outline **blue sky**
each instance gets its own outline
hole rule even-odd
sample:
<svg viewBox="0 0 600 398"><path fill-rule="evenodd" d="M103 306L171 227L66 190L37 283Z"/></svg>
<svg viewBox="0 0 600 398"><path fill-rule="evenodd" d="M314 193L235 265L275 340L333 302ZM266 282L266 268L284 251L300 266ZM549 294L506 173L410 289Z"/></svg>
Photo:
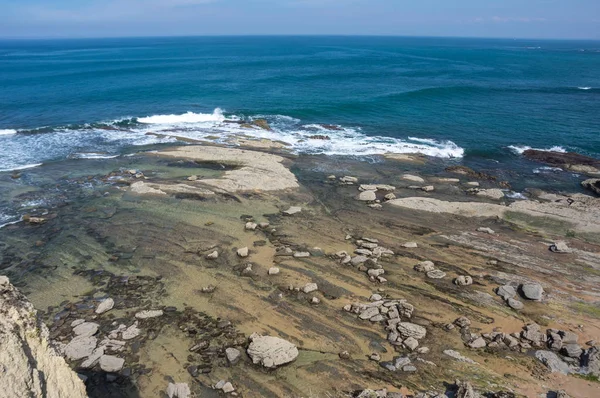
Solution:
<svg viewBox="0 0 600 398"><path fill-rule="evenodd" d="M102 37L125 36L215 35L281 34L326 34L393 35L537 38L600 39L600 0L9 0L0 0L1 19L0 37Z"/></svg>

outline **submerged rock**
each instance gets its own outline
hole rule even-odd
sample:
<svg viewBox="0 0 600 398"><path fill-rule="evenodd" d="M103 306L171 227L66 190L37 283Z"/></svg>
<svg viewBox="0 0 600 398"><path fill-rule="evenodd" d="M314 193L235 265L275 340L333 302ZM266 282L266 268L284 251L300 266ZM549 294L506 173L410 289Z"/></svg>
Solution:
<svg viewBox="0 0 600 398"><path fill-rule="evenodd" d="M0 275L0 369L0 382L2 396L11 397L23 397L82 398L87 397L85 386L82 381L50 344L48 328L37 317L37 312L32 305L9 281L6 277Z"/></svg>
<svg viewBox="0 0 600 398"><path fill-rule="evenodd" d="M247 350L247 352L254 364L259 364L267 368L274 368L287 363L294 361L297 357L299 353L295 345L281 338L272 336L262 336L255 333L249 337L251 342Z"/></svg>
<svg viewBox="0 0 600 398"><path fill-rule="evenodd" d="M146 310L138 312L134 316L138 319L146 319L151 318L158 317L163 315L163 311L161 310Z"/></svg>

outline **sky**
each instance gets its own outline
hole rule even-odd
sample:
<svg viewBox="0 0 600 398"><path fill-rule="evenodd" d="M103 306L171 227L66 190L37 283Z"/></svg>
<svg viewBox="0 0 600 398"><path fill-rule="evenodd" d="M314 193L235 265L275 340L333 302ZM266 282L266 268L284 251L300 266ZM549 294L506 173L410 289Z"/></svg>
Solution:
<svg viewBox="0 0 600 398"><path fill-rule="evenodd" d="M0 0L0 38L28 38L150 36L207 35L384 35L528 38L600 39L600 0Z"/></svg>

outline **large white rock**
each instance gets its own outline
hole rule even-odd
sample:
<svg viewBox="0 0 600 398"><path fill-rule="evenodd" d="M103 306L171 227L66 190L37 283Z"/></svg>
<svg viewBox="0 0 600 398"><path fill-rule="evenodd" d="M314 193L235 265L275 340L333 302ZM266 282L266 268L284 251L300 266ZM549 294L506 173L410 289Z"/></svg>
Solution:
<svg viewBox="0 0 600 398"><path fill-rule="evenodd" d="M65 346L64 351L66 357L72 360L78 360L83 358L88 357L92 354L97 345L97 339L92 336L77 336L72 340Z"/></svg>
<svg viewBox="0 0 600 398"><path fill-rule="evenodd" d="M295 345L281 338L272 336L261 336L256 333L250 336L251 342L247 350L247 352L254 364L259 364L267 368L273 368L294 361L298 355L298 350Z"/></svg>
<svg viewBox="0 0 600 398"><path fill-rule="evenodd" d="M98 314L101 314L110 310L114 307L114 301L112 298L108 298L104 300L98 305L95 312Z"/></svg>
<svg viewBox="0 0 600 398"><path fill-rule="evenodd" d="M427 332L425 327L413 323L407 322L401 322L397 324L397 329L401 336L404 338L412 337L419 340L425 337Z"/></svg>
<svg viewBox="0 0 600 398"><path fill-rule="evenodd" d="M89 322L85 322L80 324L73 329L74 334L77 336L83 337L87 337L92 336L97 333L99 326L97 323Z"/></svg>
<svg viewBox="0 0 600 398"><path fill-rule="evenodd" d="M32 305L9 281L6 277L0 275L0 395L7 397L50 398L82 398L87 397L85 387L82 381L50 344L48 328L37 318L37 312Z"/></svg>
<svg viewBox="0 0 600 398"><path fill-rule="evenodd" d="M166 393L169 398L187 398L191 396L191 392L189 387L187 383L169 383Z"/></svg>
<svg viewBox="0 0 600 398"><path fill-rule="evenodd" d="M373 191L363 191L358 195L357 199L361 201L375 201L377 198L376 193Z"/></svg>
<svg viewBox="0 0 600 398"><path fill-rule="evenodd" d="M109 355L102 355L99 360L99 364L102 370L106 372L116 372L120 371L123 367L125 361L121 358L115 356Z"/></svg>

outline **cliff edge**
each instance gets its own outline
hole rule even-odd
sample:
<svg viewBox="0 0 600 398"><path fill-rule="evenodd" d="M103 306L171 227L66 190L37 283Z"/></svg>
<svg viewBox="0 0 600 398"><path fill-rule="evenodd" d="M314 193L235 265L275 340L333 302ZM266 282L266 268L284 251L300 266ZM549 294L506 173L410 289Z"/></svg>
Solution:
<svg viewBox="0 0 600 398"><path fill-rule="evenodd" d="M8 397L47 398L72 398L87 397L85 386L82 381L50 344L48 328L37 318L37 312L27 298L16 289L5 276L0 276L0 348L0 384L3 394Z"/></svg>

